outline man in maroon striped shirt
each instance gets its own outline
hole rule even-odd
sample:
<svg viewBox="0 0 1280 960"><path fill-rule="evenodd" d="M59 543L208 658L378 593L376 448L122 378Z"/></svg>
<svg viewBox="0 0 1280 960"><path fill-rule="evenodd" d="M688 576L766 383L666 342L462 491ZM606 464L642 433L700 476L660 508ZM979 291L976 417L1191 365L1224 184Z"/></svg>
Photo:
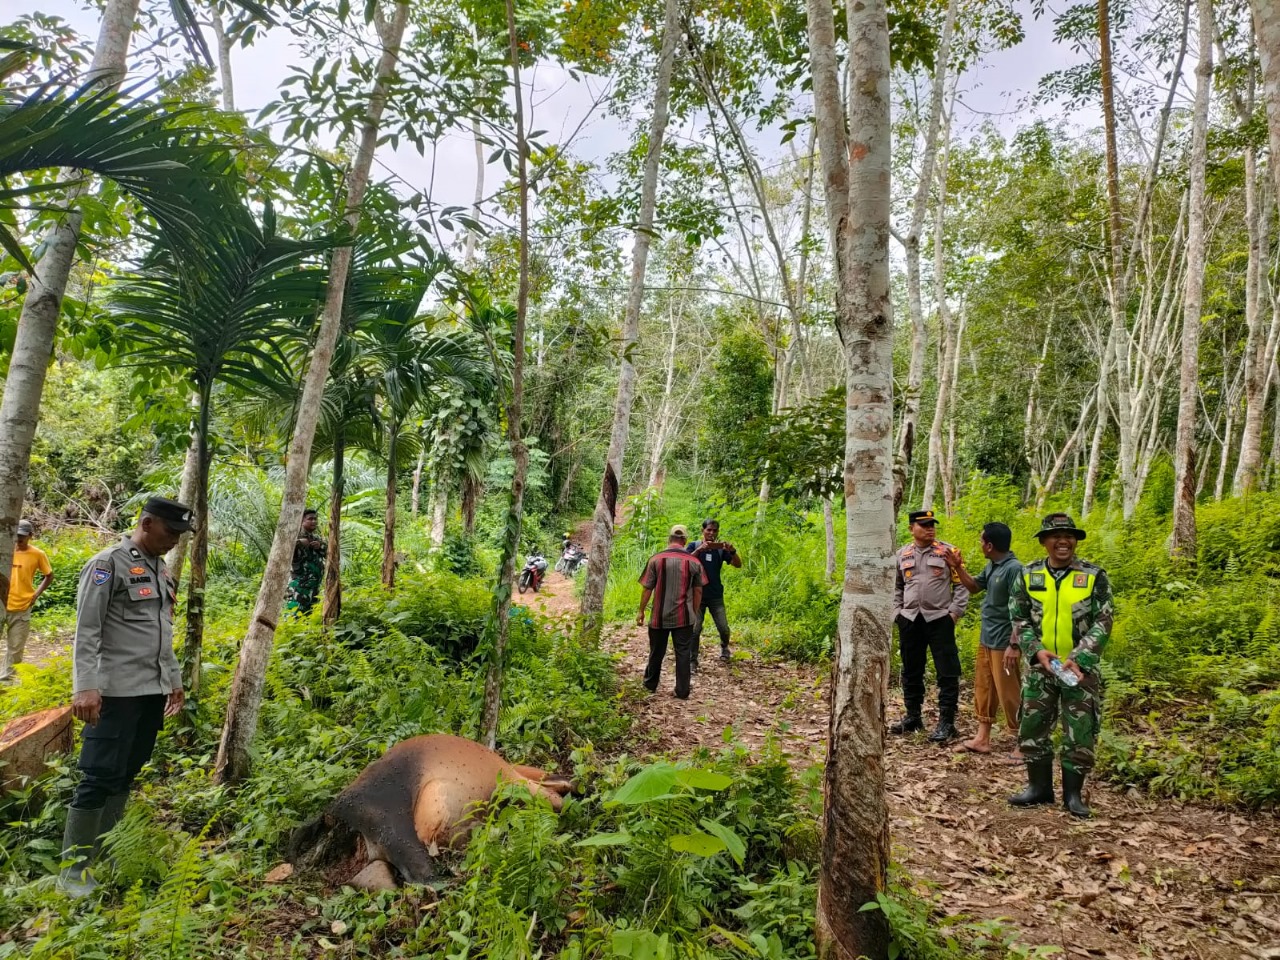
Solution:
<svg viewBox="0 0 1280 960"><path fill-rule="evenodd" d="M675 697L687 700L690 690L690 666L695 616L701 608L702 589L706 584L706 573L698 557L686 553L687 531L683 525L676 525L671 530L666 548L649 560L639 581L643 588L636 625L645 625L646 610L652 597L653 607L648 622L650 653L644 676L644 685L651 692L656 692L669 637L674 644L676 667Z"/></svg>

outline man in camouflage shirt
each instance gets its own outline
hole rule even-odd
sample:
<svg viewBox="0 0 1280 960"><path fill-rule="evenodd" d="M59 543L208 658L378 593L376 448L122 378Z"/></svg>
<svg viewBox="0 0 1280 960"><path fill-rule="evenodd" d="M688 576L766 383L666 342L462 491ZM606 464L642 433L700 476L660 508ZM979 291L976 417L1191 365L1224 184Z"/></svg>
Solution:
<svg viewBox="0 0 1280 960"><path fill-rule="evenodd" d="M1027 764L1029 787L1008 801L1020 807L1054 802L1052 730L1061 711L1063 733L1061 756L1064 807L1075 817L1091 816L1081 796L1084 783L1093 766L1095 742L1100 719L1101 689L1098 665L1113 624L1112 591L1104 569L1076 557L1076 546L1087 536L1067 514L1057 513L1045 517L1037 535L1048 556L1027 566L1011 592L1009 607L1013 630L1012 646L1021 647L1029 667L1023 686L1020 748ZM1050 664L1056 658L1078 682L1074 687L1054 677Z"/></svg>

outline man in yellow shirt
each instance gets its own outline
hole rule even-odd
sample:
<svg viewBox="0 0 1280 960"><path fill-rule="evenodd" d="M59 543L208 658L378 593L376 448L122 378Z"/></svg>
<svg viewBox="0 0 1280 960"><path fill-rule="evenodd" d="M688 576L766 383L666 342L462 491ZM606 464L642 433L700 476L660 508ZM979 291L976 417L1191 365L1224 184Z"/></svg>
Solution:
<svg viewBox="0 0 1280 960"><path fill-rule="evenodd" d="M18 522L7 603L2 629L6 634L5 654L0 672L0 682L11 681L14 665L21 662L30 630L31 613L35 602L53 581L53 572L47 555L40 549L29 544L34 531L31 523L25 519ZM36 572L42 575L41 583L35 584Z"/></svg>

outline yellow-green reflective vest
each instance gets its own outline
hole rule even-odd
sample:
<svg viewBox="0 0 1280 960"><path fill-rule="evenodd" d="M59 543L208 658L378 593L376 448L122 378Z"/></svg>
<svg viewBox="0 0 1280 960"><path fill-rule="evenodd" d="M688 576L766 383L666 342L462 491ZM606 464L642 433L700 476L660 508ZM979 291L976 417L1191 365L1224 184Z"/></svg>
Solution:
<svg viewBox="0 0 1280 960"><path fill-rule="evenodd" d="M1030 600L1041 605L1040 639L1043 646L1062 659L1067 659L1075 648L1073 611L1076 605L1090 599L1095 586L1096 572L1070 570L1058 582L1045 566L1024 571L1024 581Z"/></svg>

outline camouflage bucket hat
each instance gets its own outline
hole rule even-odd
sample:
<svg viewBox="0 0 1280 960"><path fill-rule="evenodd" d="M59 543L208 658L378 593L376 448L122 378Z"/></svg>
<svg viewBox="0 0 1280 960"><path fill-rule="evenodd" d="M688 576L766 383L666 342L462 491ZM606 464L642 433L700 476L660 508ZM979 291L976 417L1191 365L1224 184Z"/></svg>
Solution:
<svg viewBox="0 0 1280 960"><path fill-rule="evenodd" d="M1078 541L1086 540L1086 531L1076 526L1074 521L1070 515L1063 513L1055 513L1047 516L1043 519L1041 528L1036 535L1037 539L1042 541L1048 535L1058 533L1068 533L1074 535Z"/></svg>

